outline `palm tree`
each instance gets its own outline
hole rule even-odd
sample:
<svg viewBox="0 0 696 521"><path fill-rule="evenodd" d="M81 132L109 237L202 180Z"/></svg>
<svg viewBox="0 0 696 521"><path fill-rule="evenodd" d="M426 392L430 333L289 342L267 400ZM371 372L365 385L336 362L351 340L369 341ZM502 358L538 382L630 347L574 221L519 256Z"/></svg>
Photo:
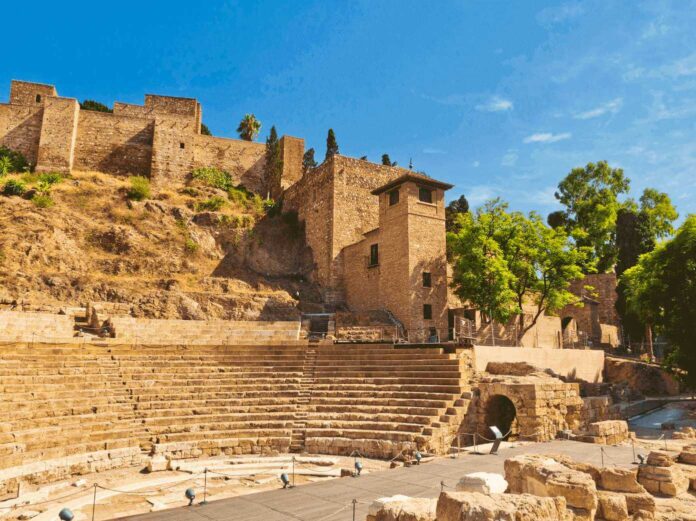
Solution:
<svg viewBox="0 0 696 521"><path fill-rule="evenodd" d="M257 120L254 114L246 114L242 119L239 124L237 131L241 139L249 141L253 141L258 134L261 128L261 122Z"/></svg>

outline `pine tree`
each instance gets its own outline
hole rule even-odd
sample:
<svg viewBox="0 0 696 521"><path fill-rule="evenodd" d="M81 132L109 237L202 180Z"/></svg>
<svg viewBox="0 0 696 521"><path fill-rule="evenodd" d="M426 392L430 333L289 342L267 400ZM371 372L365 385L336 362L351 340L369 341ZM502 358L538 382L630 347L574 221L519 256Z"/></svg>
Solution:
<svg viewBox="0 0 696 521"><path fill-rule="evenodd" d="M303 154L303 172L306 173L317 166L317 163L315 159L315 152L314 148L310 148Z"/></svg>
<svg viewBox="0 0 696 521"><path fill-rule="evenodd" d="M273 125L266 141L264 175L269 193L274 192L280 185L280 180L282 173L282 169L283 163L281 158L281 154L277 131Z"/></svg>
<svg viewBox="0 0 696 521"><path fill-rule="evenodd" d="M326 153L325 160L329 159L333 156L339 153L339 147L333 129L330 128L328 131L326 143Z"/></svg>

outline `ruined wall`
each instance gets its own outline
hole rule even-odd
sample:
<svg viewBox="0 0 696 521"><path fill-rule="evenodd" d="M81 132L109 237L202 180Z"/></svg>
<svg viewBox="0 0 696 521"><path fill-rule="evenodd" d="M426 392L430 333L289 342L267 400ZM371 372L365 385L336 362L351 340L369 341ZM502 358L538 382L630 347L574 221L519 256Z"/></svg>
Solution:
<svg viewBox="0 0 696 521"><path fill-rule="evenodd" d="M67 173L72 169L74 154L76 132L80 109L77 100L69 98L49 97L44 98L44 105L41 134L39 144L36 171L55 171Z"/></svg>
<svg viewBox="0 0 696 521"><path fill-rule="evenodd" d="M285 190L302 178L303 174L303 170L302 166L305 144L304 139L287 136L283 136L280 140L279 144L283 163L283 177L282 175L280 190L273 195L276 197L281 195L281 190Z"/></svg>
<svg viewBox="0 0 696 521"><path fill-rule="evenodd" d="M586 334L590 340L596 343L604 343L615 344L621 340L617 339L620 329L620 321L615 306L617 297L616 290L617 281L615 273L588 274L582 279L573 281L569 288L571 292L583 298L584 305L580 307L571 305L564 307L558 315L562 317L571 317L576 320L579 331ZM602 329L601 324L616 327L611 331ZM609 343L609 334L616 330L616 334ZM585 289L590 285L593 289Z"/></svg>
<svg viewBox="0 0 696 521"><path fill-rule="evenodd" d="M154 120L138 117L131 117L94 111L80 110L75 151L74 169L83 170L93 170L116 174L149 176L152 157L152 139L154 127Z"/></svg>
<svg viewBox="0 0 696 521"><path fill-rule="evenodd" d="M5 104L0 104L0 144L23 154L31 166L36 164L38 155L38 146L40 137L43 114L43 104L35 106L25 106Z"/></svg>

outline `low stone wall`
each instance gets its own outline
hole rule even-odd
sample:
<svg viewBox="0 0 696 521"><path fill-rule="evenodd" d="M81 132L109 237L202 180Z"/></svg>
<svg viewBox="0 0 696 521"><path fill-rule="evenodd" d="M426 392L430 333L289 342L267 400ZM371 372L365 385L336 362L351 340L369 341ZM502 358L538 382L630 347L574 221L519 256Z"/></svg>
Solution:
<svg viewBox="0 0 696 521"><path fill-rule="evenodd" d="M549 369L560 376L584 380L588 382L602 382L605 356L603 351L595 350L574 350L535 348L480 346L474 346L475 367L478 372L485 371L489 362L525 362L542 369Z"/></svg>
<svg viewBox="0 0 696 521"><path fill-rule="evenodd" d="M583 404L581 411L581 423L585 428L592 423L607 420L616 420L622 418L621 409L620 405L614 405L610 396L595 396L591 397L582 398Z"/></svg>
<svg viewBox="0 0 696 521"><path fill-rule="evenodd" d="M634 390L644 395L651 396L674 396L679 394L679 385L677 381L659 366L635 360L630 360L619 358L607 357L605 364L605 377L607 382L612 383L618 383L625 382Z"/></svg>
<svg viewBox="0 0 696 521"><path fill-rule="evenodd" d="M74 321L71 316L47 313L30 313L0 310L0 342L15 342L66 341L74 336Z"/></svg>

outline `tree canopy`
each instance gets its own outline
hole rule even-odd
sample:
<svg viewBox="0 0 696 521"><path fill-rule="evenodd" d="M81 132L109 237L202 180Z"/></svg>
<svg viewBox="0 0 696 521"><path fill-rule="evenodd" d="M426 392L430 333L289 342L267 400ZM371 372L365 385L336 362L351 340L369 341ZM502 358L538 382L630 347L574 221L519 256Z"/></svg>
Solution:
<svg viewBox="0 0 696 521"><path fill-rule="evenodd" d="M84 110L88 110L109 113L113 113L113 109L102 103L94 100L85 100L80 103L80 108Z"/></svg>
<svg viewBox="0 0 696 521"><path fill-rule="evenodd" d="M266 141L264 175L267 185L270 194L275 188L280 186L280 181L282 174L283 161L282 161L278 136L275 126L272 126Z"/></svg>
<svg viewBox="0 0 696 521"><path fill-rule="evenodd" d="M449 232L457 232L459 228L457 219L457 215L461 213L467 213L469 210L469 204L464 194L458 198L450 202L445 209L446 223L446 230Z"/></svg>
<svg viewBox="0 0 696 521"><path fill-rule="evenodd" d="M212 133L207 125L203 123L201 123L201 132L199 132L203 135L212 136Z"/></svg>
<svg viewBox="0 0 696 521"><path fill-rule="evenodd" d="M397 166L397 162L392 162L390 158L389 154L386 153L381 156L382 165L387 166Z"/></svg>
<svg viewBox="0 0 696 521"><path fill-rule="evenodd" d="M659 245L652 251L640 256L638 263L623 274L621 280L625 287L625 293L628 309L635 313L645 322L654 326L657 332L665 336L670 342L673 348L668 360L668 364L685 371L685 382L693 389L696 384L696 337L693 330L696 323L696 215L690 215L676 233L673 239Z"/></svg>
<svg viewBox="0 0 696 521"><path fill-rule="evenodd" d="M314 148L310 148L303 154L303 172L306 173L317 166L317 162L315 159L315 152Z"/></svg>
<svg viewBox="0 0 696 521"><path fill-rule="evenodd" d="M246 114L240 122L238 126L237 131L241 139L248 141L253 141L257 136L260 131L262 125L260 121L256 118L254 114Z"/></svg>
<svg viewBox="0 0 696 521"><path fill-rule="evenodd" d="M578 298L568 290L570 282L582 276L582 266L586 256L585 252L576 248L563 229L554 229L547 226L538 214L532 213L525 215L519 212L508 212L508 205L495 198L474 212L458 213L456 219L456 231L448 233L448 243L454 262L453 288L460 298L473 304L492 319L504 323L515 315L520 315L521 335L532 327L544 312L552 314L568 304L578 303ZM523 305L534 305L531 320L526 321L523 312Z"/></svg>
<svg viewBox="0 0 696 521"><path fill-rule="evenodd" d="M339 153L339 148L334 131L330 128L327 134L326 147L326 151L325 160L327 160L333 156Z"/></svg>

